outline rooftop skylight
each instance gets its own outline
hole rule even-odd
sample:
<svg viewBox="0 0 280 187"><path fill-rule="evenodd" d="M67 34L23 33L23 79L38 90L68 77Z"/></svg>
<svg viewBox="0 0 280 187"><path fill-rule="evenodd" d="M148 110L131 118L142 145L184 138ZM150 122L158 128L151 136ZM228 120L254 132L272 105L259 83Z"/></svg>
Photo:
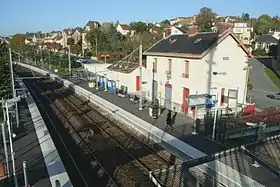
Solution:
<svg viewBox="0 0 280 187"><path fill-rule="evenodd" d="M170 39L169 42L172 44L176 42L178 40L176 39L172 39L174 40Z"/></svg>
<svg viewBox="0 0 280 187"><path fill-rule="evenodd" d="M199 38L195 40L194 43L195 44L199 43L199 42L203 39Z"/></svg>

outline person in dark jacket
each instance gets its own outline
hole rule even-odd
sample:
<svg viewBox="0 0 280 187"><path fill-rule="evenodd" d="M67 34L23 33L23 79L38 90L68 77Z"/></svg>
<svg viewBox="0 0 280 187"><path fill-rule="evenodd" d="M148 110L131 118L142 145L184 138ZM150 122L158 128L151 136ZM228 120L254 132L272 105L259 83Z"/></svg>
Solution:
<svg viewBox="0 0 280 187"><path fill-rule="evenodd" d="M171 112L171 110L169 110L167 116L166 121L166 125L172 128L173 131L172 121Z"/></svg>

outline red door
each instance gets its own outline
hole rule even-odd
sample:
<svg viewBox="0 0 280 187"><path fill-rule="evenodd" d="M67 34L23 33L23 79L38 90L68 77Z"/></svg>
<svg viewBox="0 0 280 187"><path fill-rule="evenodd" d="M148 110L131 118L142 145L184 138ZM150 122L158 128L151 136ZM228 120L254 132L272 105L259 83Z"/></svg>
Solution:
<svg viewBox="0 0 280 187"><path fill-rule="evenodd" d="M188 97L190 92L188 88L183 88L183 97L182 102L181 111L185 113L188 113Z"/></svg>
<svg viewBox="0 0 280 187"><path fill-rule="evenodd" d="M140 91L140 76L136 76L136 91Z"/></svg>

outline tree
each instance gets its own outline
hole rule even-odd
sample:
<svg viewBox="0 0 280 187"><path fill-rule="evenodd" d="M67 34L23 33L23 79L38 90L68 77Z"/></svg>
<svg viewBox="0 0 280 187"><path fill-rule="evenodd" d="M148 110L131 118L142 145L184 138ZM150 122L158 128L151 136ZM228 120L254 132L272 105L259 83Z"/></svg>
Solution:
<svg viewBox="0 0 280 187"><path fill-rule="evenodd" d="M160 22L161 27L165 27L163 28L168 27L170 26L170 21L168 20L162 20L164 21Z"/></svg>
<svg viewBox="0 0 280 187"><path fill-rule="evenodd" d="M257 35L267 34L270 29L271 25L271 21L272 21L271 17L269 15L263 14L265 15L262 15L257 19L253 21L253 26L254 30Z"/></svg>
<svg viewBox="0 0 280 187"><path fill-rule="evenodd" d="M75 42L76 41L72 38L68 38L67 41L67 45L73 46Z"/></svg>
<svg viewBox="0 0 280 187"><path fill-rule="evenodd" d="M277 58L277 52L278 46L276 45L271 45L269 48L269 50L268 55L273 57L276 58Z"/></svg>
<svg viewBox="0 0 280 187"><path fill-rule="evenodd" d="M63 47L62 45L58 43L54 43L54 49L58 51L60 51L64 48Z"/></svg>
<svg viewBox="0 0 280 187"><path fill-rule="evenodd" d="M241 19L242 18L244 20L249 21L250 19L250 15L247 13L242 13Z"/></svg>
<svg viewBox="0 0 280 187"><path fill-rule="evenodd" d="M211 31L211 29L213 26L214 19L215 17L215 13L213 13L211 9L206 7L202 7L204 8L201 8L199 13L196 18L196 23L199 29L199 31L204 32Z"/></svg>
<svg viewBox="0 0 280 187"><path fill-rule="evenodd" d="M92 56L92 52L89 51L85 53L86 58L87 57L91 57Z"/></svg>
<svg viewBox="0 0 280 187"><path fill-rule="evenodd" d="M78 43L73 45L71 49L72 53L76 54L77 55L81 54L82 52L82 40L78 40L80 41Z"/></svg>
<svg viewBox="0 0 280 187"><path fill-rule="evenodd" d="M10 41L10 44L11 48L19 52L23 52L24 51L26 47L25 40L26 39L24 35L22 34L15 34L17 35L13 35Z"/></svg>
<svg viewBox="0 0 280 187"><path fill-rule="evenodd" d="M131 29L136 31L137 33L141 33L147 30L147 24L143 22L139 21L137 22L132 22L130 23L130 27Z"/></svg>
<svg viewBox="0 0 280 187"><path fill-rule="evenodd" d="M9 58L8 45L5 43L1 43L3 44L0 44L0 80L0 98L8 98L11 93L11 88L9 68Z"/></svg>

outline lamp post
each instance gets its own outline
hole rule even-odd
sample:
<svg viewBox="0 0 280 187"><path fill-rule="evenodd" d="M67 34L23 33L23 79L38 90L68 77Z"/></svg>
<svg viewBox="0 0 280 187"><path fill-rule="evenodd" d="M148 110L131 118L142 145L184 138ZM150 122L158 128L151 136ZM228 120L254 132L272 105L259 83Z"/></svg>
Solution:
<svg viewBox="0 0 280 187"><path fill-rule="evenodd" d="M12 134L11 130L11 126L9 114L9 110L8 103L15 103L21 100L20 99L19 97L11 99L5 101L6 115L7 122L9 135L9 140L10 146L11 156L13 171L13 175L14 179L15 187L18 187L18 183L17 179L15 163L15 154L13 148Z"/></svg>
<svg viewBox="0 0 280 187"><path fill-rule="evenodd" d="M5 157L7 172L8 177L10 177L9 164L9 160L7 148L6 137L6 133L5 129L6 117L5 110L4 101L2 97L2 107L3 111L4 121L1 125L2 127L2 133L3 143L4 147Z"/></svg>
<svg viewBox="0 0 280 187"><path fill-rule="evenodd" d="M51 62L50 57L51 59L50 53L51 52L47 51L49 59L48 58L49 64L49 70L51 70Z"/></svg>
<svg viewBox="0 0 280 187"><path fill-rule="evenodd" d="M218 88L216 88L216 100L217 100L215 109L214 114L213 130L212 133L212 140L215 140L215 136L216 126L217 120L218 110L220 106L220 101L219 97L220 99L219 95L220 89Z"/></svg>
<svg viewBox="0 0 280 187"><path fill-rule="evenodd" d="M70 45L69 44L68 57L68 61L69 75L70 79L71 77L71 58L70 51L71 53L70 49Z"/></svg>
<svg viewBox="0 0 280 187"><path fill-rule="evenodd" d="M245 83L244 91L243 100L243 108L245 106L246 102L247 93L248 85L247 86L249 79L249 75L250 69L253 67L250 66L246 66L248 67L243 68L243 70L246 70Z"/></svg>

